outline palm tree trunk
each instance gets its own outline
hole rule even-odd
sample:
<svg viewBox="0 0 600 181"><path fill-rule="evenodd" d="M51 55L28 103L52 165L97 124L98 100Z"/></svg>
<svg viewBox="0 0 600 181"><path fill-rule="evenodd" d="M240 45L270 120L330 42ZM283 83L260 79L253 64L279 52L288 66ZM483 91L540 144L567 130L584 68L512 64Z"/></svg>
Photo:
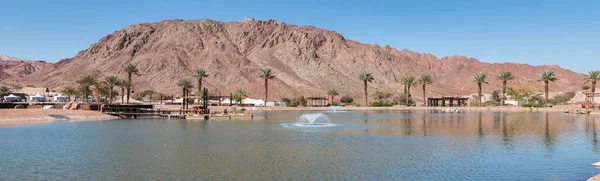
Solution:
<svg viewBox="0 0 600 181"><path fill-rule="evenodd" d="M268 92L268 80L269 79L265 78L265 96L264 105L266 108L267 104Z"/></svg>
<svg viewBox="0 0 600 181"><path fill-rule="evenodd" d="M181 108L184 109L185 109L185 104L184 106L185 100L185 88L182 88L182 99Z"/></svg>
<svg viewBox="0 0 600 181"><path fill-rule="evenodd" d="M478 83L478 89L479 87L478 92L478 97L479 101L478 99L479 105L480 107L482 103L481 99L482 97L482 84L480 83Z"/></svg>
<svg viewBox="0 0 600 181"><path fill-rule="evenodd" d="M592 103L591 107L594 107L595 103L595 98L594 94L595 96L596 81L594 81L596 80L592 81L591 94L592 92L591 103Z"/></svg>
<svg viewBox="0 0 600 181"><path fill-rule="evenodd" d="M199 78L198 81L198 97L202 92L202 78Z"/></svg>
<svg viewBox="0 0 600 181"><path fill-rule="evenodd" d="M367 82L365 79L364 84L365 99L365 106L368 107L369 107L368 102L368 93L367 91L368 87L367 89L368 84L367 86Z"/></svg>
<svg viewBox="0 0 600 181"><path fill-rule="evenodd" d="M549 94L549 81L545 81L545 103L547 108L548 106L548 102L549 98L547 97L549 97L548 92Z"/></svg>
<svg viewBox="0 0 600 181"><path fill-rule="evenodd" d="M428 105L428 102L426 96L426 86L424 83L422 87L423 89L423 96L424 104L427 108Z"/></svg>
<svg viewBox="0 0 600 181"><path fill-rule="evenodd" d="M406 105L409 106L409 102L411 98L410 90L411 86L410 84L408 85L407 86L407 94Z"/></svg>
<svg viewBox="0 0 600 181"><path fill-rule="evenodd" d="M124 97L125 91L124 87L120 87L121 91L121 104L125 103L124 102Z"/></svg>
<svg viewBox="0 0 600 181"><path fill-rule="evenodd" d="M128 78L127 93L127 104L129 104L130 95L131 91L131 86L132 82L131 81L131 76L133 75L129 74L128 73Z"/></svg>
<svg viewBox="0 0 600 181"><path fill-rule="evenodd" d="M334 100L334 96L331 96L331 106L333 106Z"/></svg>
<svg viewBox="0 0 600 181"><path fill-rule="evenodd" d="M501 101L501 105L505 105L505 98L506 88L507 82L505 81L503 81L503 87Z"/></svg>
<svg viewBox="0 0 600 181"><path fill-rule="evenodd" d="M112 103L113 97L113 88L114 88L111 84L110 88L110 92L109 93L110 99L109 103Z"/></svg>

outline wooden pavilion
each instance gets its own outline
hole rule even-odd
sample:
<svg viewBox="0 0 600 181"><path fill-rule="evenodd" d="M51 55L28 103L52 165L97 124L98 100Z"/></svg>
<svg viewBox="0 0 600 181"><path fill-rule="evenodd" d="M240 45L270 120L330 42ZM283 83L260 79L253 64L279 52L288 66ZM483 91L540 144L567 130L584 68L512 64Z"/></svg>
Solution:
<svg viewBox="0 0 600 181"><path fill-rule="evenodd" d="M323 107L327 106L328 102L328 98L324 96L307 96L306 98L307 102L307 106L310 107Z"/></svg>
<svg viewBox="0 0 600 181"><path fill-rule="evenodd" d="M427 106L432 107L443 107L450 106L448 107L461 106L467 106L467 105L469 98L463 97L457 97L459 96L453 97L449 97L441 96L443 97L431 98L427 98ZM445 103L448 102L448 104Z"/></svg>
<svg viewBox="0 0 600 181"><path fill-rule="evenodd" d="M584 104L586 108L594 108L595 106L595 97L600 97L600 93L593 93L589 90L585 92L586 97L585 100Z"/></svg>

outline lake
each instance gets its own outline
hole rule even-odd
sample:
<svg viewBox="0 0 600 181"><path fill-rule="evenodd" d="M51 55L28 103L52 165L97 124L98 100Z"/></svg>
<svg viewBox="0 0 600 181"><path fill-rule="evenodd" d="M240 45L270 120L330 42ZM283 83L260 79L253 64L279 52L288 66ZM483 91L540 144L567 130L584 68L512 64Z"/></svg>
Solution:
<svg viewBox="0 0 600 181"><path fill-rule="evenodd" d="M591 163L600 161L600 145L598 139L598 126L600 119L592 116L536 112L494 112L438 113L430 111L350 111L324 112L333 126L319 127L305 127L293 126L298 117L312 111L275 111L271 112L253 112L256 119L248 121L217 120L209 121L163 120L158 119L75 122L61 122L15 127L0 128L0 180L207 180L556 180L577 180L586 179L600 173Z"/></svg>

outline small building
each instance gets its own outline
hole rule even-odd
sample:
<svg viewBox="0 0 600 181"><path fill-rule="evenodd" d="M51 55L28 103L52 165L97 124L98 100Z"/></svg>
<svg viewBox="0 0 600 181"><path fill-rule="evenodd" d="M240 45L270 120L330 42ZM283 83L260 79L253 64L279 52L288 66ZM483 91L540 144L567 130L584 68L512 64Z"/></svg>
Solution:
<svg viewBox="0 0 600 181"><path fill-rule="evenodd" d="M48 88L41 88L27 87L23 87L20 92L29 95L46 95L50 92Z"/></svg>
<svg viewBox="0 0 600 181"><path fill-rule="evenodd" d="M441 96L443 97L431 98L427 98L427 105L430 107L444 107L448 106L452 107L457 106L467 106L468 104L469 97L447 97Z"/></svg>
<svg viewBox="0 0 600 181"><path fill-rule="evenodd" d="M2 97L4 98L4 101L9 102L21 102L22 100L23 99L19 96L13 95L15 94L11 94L7 96Z"/></svg>
<svg viewBox="0 0 600 181"><path fill-rule="evenodd" d="M46 102L46 97L39 94L35 94L34 96L30 96L29 99L32 102Z"/></svg>
<svg viewBox="0 0 600 181"><path fill-rule="evenodd" d="M67 96L54 96L53 98L54 102L68 102L69 100Z"/></svg>

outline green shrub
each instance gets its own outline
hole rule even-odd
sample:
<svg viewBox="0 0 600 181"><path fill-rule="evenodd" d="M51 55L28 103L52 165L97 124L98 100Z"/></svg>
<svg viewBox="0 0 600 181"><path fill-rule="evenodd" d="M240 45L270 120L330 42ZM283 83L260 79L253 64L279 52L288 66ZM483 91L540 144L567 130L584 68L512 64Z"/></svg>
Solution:
<svg viewBox="0 0 600 181"><path fill-rule="evenodd" d="M186 98L186 102L189 104L194 104L195 100L194 98Z"/></svg>
<svg viewBox="0 0 600 181"><path fill-rule="evenodd" d="M389 102L384 102L378 101L380 102L372 102L371 105L373 107L389 107L393 106L393 103Z"/></svg>
<svg viewBox="0 0 600 181"><path fill-rule="evenodd" d="M553 105L558 105L565 104L569 101L575 97L575 93L573 92L568 92L556 96L550 99L549 98L549 103Z"/></svg>
<svg viewBox="0 0 600 181"><path fill-rule="evenodd" d="M544 105L542 104L538 104L524 103L526 104L522 104L521 107L533 107L537 108L544 107Z"/></svg>
<svg viewBox="0 0 600 181"><path fill-rule="evenodd" d="M340 102L343 103L349 104L350 103L354 102L354 99L351 97L347 95L346 95L344 97L343 95L340 99Z"/></svg>

